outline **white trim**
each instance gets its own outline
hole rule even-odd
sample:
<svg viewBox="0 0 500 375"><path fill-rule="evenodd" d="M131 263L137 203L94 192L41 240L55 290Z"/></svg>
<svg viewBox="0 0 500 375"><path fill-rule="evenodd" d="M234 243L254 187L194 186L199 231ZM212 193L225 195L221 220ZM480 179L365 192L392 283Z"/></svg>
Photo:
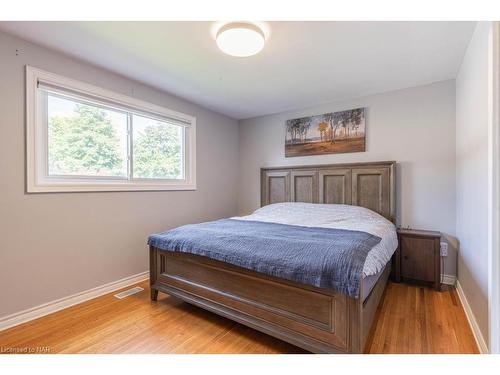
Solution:
<svg viewBox="0 0 500 375"><path fill-rule="evenodd" d="M500 240L499 236L500 218L500 154L499 150L500 144L500 131L499 127L500 117L500 26L499 22L493 22L490 46L491 51L489 72L490 76L489 99L489 203L489 220L488 237L489 257L488 261L489 267L488 290L489 312L489 332L491 353L500 354Z"/></svg>
<svg viewBox="0 0 500 375"><path fill-rule="evenodd" d="M115 103L124 107L141 109L147 113L155 114L161 117L172 118L184 122L190 123L195 117L176 111L172 110L135 98L83 82L66 77L27 65L26 67L27 77L37 79L31 84L36 86L39 81L57 87L63 87L69 89L74 92L79 93L83 95L101 99L108 102Z"/></svg>
<svg viewBox="0 0 500 375"><path fill-rule="evenodd" d="M473 333L476 343L481 354L485 354L489 353L488 347L477 322L477 321L469 304L462 288L459 281L457 279L457 283L456 287L459 298L463 307L469 324Z"/></svg>
<svg viewBox="0 0 500 375"><path fill-rule="evenodd" d="M454 275L443 274L441 275L442 281L442 283L448 285L455 286L456 282L456 276Z"/></svg>
<svg viewBox="0 0 500 375"><path fill-rule="evenodd" d="M30 193L51 192L120 191L190 190L196 190L196 118L192 116L149 103L135 98L120 94L95 86L35 68L27 65L26 70L26 191ZM97 101L114 105L130 112L144 115L148 114L157 118L168 119L182 123L184 128L184 176L183 180L135 179L131 176L123 179L111 178L107 179L87 177L61 178L48 176L46 161L46 143L41 124L42 112L43 107L40 102L40 96L38 88L39 83L62 88L82 97L90 97Z"/></svg>
<svg viewBox="0 0 500 375"><path fill-rule="evenodd" d="M6 316L0 318L0 331L4 330L23 323L33 320L58 311L86 301L115 291L146 280L149 278L149 270L141 273L134 275L109 283L75 294L22 311Z"/></svg>

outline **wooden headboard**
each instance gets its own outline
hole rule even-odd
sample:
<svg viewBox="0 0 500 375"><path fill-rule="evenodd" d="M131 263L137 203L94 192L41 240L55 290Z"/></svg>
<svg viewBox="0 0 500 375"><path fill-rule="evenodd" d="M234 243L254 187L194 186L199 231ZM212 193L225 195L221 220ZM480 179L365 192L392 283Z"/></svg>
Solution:
<svg viewBox="0 0 500 375"><path fill-rule="evenodd" d="M356 205L368 208L395 222L396 199L395 194L395 168L396 162L392 161L377 162L304 166L261 168L261 206L283 202L301 202Z"/></svg>

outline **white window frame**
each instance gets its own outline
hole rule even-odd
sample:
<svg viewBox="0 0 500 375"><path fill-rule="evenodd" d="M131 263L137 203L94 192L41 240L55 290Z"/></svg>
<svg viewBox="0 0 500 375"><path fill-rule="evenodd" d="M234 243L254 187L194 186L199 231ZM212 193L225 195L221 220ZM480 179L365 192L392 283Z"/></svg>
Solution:
<svg viewBox="0 0 500 375"><path fill-rule="evenodd" d="M29 66L26 66L26 166L27 178L26 189L28 193L57 192L127 191L192 190L196 190L196 117L175 111L134 98ZM44 125L43 115L45 106L38 88L39 83L57 88L63 91L75 93L75 95L105 103L139 114L155 118L174 121L182 123L184 127L183 162L184 170L183 179L159 179L129 178L76 176L49 176L48 169L46 125Z"/></svg>

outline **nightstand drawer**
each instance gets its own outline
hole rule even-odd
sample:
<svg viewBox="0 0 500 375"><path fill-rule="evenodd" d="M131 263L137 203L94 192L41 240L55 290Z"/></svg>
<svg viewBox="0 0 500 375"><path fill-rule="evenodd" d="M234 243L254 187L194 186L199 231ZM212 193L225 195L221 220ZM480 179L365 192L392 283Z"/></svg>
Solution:
<svg viewBox="0 0 500 375"><path fill-rule="evenodd" d="M405 278L431 282L435 281L435 271L434 240L432 239L423 238L403 237L400 244L401 254L401 276Z"/></svg>

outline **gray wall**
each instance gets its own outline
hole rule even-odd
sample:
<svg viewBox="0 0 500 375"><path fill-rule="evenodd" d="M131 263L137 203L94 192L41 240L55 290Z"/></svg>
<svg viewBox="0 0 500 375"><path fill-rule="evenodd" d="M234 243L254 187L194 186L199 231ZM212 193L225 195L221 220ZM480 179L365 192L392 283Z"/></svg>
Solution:
<svg viewBox="0 0 500 375"><path fill-rule="evenodd" d="M460 250L458 262L458 280L471 307L484 339L488 343L488 182L488 132L489 110L488 106L489 88L489 55L491 27L491 22L479 22L466 52L456 80L456 153L457 219L456 223L457 235L460 241Z"/></svg>
<svg viewBox="0 0 500 375"><path fill-rule="evenodd" d="M237 211L238 127L237 121L117 75L10 36L0 33L0 258L0 317L148 270L148 256L146 242L148 234L186 223L197 222L235 215ZM24 68L26 64L80 80L192 115L197 116L197 191L92 193L25 194L24 99Z"/></svg>
<svg viewBox="0 0 500 375"><path fill-rule="evenodd" d="M450 243L450 254L446 260L444 273L456 275L455 205L455 86L454 79L429 85L391 92L345 101L328 103L314 107L240 121L240 169L238 209L240 214L247 214L259 207L259 171L260 167L370 161L394 160L398 162L397 193L398 206L397 215L399 225L417 228L443 231ZM367 152L343 154L285 158L284 153L285 120L293 118L357 107L367 107Z"/></svg>

